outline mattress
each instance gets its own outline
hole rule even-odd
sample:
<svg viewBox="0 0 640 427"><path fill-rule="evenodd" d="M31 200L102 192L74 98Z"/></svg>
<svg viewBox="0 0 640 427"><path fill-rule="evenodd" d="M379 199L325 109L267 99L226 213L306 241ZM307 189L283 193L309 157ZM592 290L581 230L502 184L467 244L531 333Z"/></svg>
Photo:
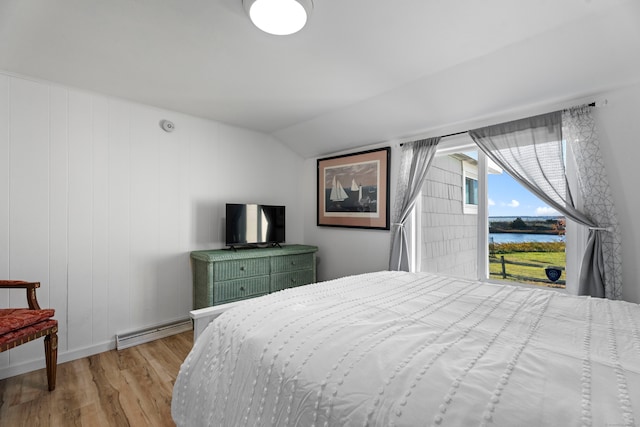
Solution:
<svg viewBox="0 0 640 427"><path fill-rule="evenodd" d="M631 303L568 295L554 291L484 283L424 273L376 272L290 289L251 300L224 313L207 327L182 365L173 390L172 414L177 426L492 426L633 426L640 422L640 306Z"/></svg>

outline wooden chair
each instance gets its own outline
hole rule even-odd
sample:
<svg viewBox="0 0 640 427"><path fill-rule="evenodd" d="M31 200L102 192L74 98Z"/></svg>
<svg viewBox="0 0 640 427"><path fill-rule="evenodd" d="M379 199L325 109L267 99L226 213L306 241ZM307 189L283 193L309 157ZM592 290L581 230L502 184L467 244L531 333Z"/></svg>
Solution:
<svg viewBox="0 0 640 427"><path fill-rule="evenodd" d="M36 288L40 287L40 282L10 281L0 280L0 289L15 288L25 288L29 308L10 308L0 309L0 353L30 341L44 337L46 371L49 391L55 390L56 381L57 355L58 339L57 335L58 329L58 320L52 319L55 309L41 309L36 299Z"/></svg>

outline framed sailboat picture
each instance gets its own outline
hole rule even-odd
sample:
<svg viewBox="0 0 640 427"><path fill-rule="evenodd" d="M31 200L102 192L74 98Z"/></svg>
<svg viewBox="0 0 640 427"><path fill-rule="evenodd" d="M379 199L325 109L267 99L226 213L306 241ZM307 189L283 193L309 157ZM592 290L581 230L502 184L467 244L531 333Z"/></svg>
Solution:
<svg viewBox="0 0 640 427"><path fill-rule="evenodd" d="M317 160L317 226L327 226L378 229L389 230L389 181L390 147L321 159Z"/></svg>

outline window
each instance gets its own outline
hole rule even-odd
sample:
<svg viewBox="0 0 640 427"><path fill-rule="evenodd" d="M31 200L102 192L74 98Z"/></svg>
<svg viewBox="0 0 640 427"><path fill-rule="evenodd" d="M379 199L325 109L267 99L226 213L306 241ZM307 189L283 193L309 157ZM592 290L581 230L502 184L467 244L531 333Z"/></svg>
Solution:
<svg viewBox="0 0 640 427"><path fill-rule="evenodd" d="M442 141L423 184L421 196L416 206L418 212L414 235L419 253L416 264L418 270L483 280L503 280L503 276L495 273L496 266L502 271L501 254L496 254L489 233L492 212L497 212L496 203L518 207L518 199L525 200L521 193L513 193L509 187L499 199L493 190L491 199L497 199L495 203L488 197L491 183L503 176L516 183L479 150L467 135L451 140ZM535 275L545 280L544 254L534 254L530 257L520 260L516 257L505 256L507 281L526 282L519 274L515 263L509 266L508 262L531 264L539 263L540 267L534 267ZM532 209L531 216L551 216L549 212L543 209L544 203L519 206ZM531 194L517 183L520 192ZM566 275L563 270L561 279L566 280ZM573 275L577 272L577 268L572 268ZM532 226L539 226L533 221ZM521 214L513 216L526 216Z"/></svg>
<svg viewBox="0 0 640 427"><path fill-rule="evenodd" d="M476 179L466 176L465 179L465 205L473 205L478 206L478 183Z"/></svg>
<svg viewBox="0 0 640 427"><path fill-rule="evenodd" d="M478 179L477 160L470 158L470 160L462 160L463 182L464 199L463 200L464 205L463 208L464 214L477 214L478 198Z"/></svg>

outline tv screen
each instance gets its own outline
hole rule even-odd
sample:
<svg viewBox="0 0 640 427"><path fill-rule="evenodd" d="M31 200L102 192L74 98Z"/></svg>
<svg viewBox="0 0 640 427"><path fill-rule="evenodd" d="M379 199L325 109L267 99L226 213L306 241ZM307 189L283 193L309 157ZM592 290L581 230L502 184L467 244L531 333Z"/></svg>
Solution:
<svg viewBox="0 0 640 427"><path fill-rule="evenodd" d="M253 204L226 204L226 246L235 246L265 244L278 244L285 242L285 206L280 206Z"/></svg>

